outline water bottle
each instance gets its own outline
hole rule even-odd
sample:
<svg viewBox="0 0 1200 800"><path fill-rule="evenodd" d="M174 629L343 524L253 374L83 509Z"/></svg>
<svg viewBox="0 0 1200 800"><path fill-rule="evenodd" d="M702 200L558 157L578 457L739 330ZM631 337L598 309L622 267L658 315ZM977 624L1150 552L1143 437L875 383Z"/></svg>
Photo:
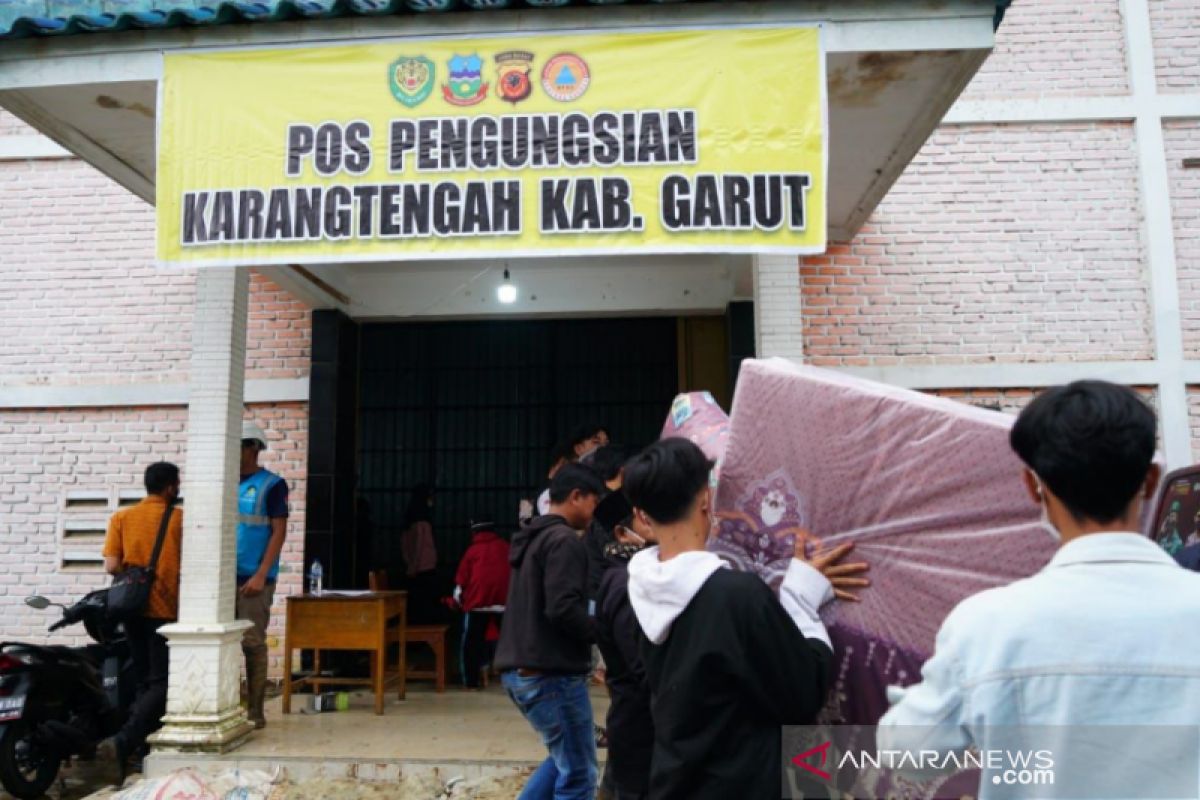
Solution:
<svg viewBox="0 0 1200 800"><path fill-rule="evenodd" d="M323 586L323 570L321 562L315 558L311 565L309 575L309 593L313 595L321 595Z"/></svg>

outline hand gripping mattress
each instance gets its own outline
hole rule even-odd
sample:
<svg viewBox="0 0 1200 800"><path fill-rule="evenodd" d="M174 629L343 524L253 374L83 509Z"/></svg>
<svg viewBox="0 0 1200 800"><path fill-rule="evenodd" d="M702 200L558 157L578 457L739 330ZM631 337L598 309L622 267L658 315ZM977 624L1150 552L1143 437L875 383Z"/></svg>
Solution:
<svg viewBox="0 0 1200 800"><path fill-rule="evenodd" d="M724 434L715 403L692 394L677 399L663 436L684 435L721 461L716 497L717 529L709 547L738 569L753 571L777 589L792 554L796 530L807 529L827 547L851 540L856 546L850 561L869 561L872 586L861 593L860 603L834 601L822 611L834 645L836 682L825 722L873 725L887 708L885 686L917 683L922 663L931 655L936 631L950 610L964 597L1035 573L1050 559L1056 542L1039 525L1039 509L1026 495L1020 478L1021 464L1007 445L1011 416L780 360L747 360L742 364L732 415ZM689 398L690 414L675 413L684 397Z"/></svg>

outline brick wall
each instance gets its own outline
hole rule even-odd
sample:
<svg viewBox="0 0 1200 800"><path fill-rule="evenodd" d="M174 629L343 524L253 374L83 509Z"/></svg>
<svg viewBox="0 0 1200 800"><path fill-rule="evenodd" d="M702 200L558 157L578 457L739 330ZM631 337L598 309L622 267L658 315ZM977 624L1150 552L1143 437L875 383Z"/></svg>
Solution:
<svg viewBox="0 0 1200 800"><path fill-rule="evenodd" d="M1151 320L1144 266L1133 132L1127 124L983 125L943 127L936 132L852 243L831 246L826 256L806 258L802 265L806 350L814 364L837 365L1144 359L1152 355Z"/></svg>
<svg viewBox="0 0 1200 800"><path fill-rule="evenodd" d="M1179 283L1179 298L1186 358L1200 358L1200 169L1184 169L1182 163L1184 157L1200 157L1200 120L1170 121L1164 125L1164 139L1171 186L1171 201L1174 220L1177 274Z"/></svg>
<svg viewBox="0 0 1200 800"><path fill-rule="evenodd" d="M193 297L189 276L156 270L152 264L154 231L152 209L94 169L75 161L0 162L0 272L8 290L0 294L0 360L4 384L101 382L108 379L173 380L185 365L189 331L187 316Z"/></svg>
<svg viewBox="0 0 1200 800"><path fill-rule="evenodd" d="M930 394L951 399L971 405L1016 415L1020 413L1043 389L998 389L974 388L970 389L936 390L929 391ZM1161 414L1158 393L1154 387L1142 386L1134 386L1134 390L1148 403L1157 416ZM1200 431L1200 389L1196 395L1189 395L1190 412L1193 426L1193 437ZM1157 435L1158 445L1161 451L1162 443L1162 427L1160 418Z"/></svg>
<svg viewBox="0 0 1200 800"><path fill-rule="evenodd" d="M1158 87L1161 92L1195 92L1200 89L1200 5L1193 0L1148 0L1155 48L1155 63Z"/></svg>
<svg viewBox="0 0 1200 800"><path fill-rule="evenodd" d="M311 310L274 283L259 275L253 275L251 280L247 340L247 378L264 379L300 378L308 376L310 369L311 334Z"/></svg>
<svg viewBox="0 0 1200 800"><path fill-rule="evenodd" d="M1019 0L1010 6L997 36L993 52L964 94L964 99L1025 98L1048 96L1113 95L1128 92L1124 39L1119 0ZM1187 4L1192 0L1174 0L1179 4Z"/></svg>
<svg viewBox="0 0 1200 800"><path fill-rule="evenodd" d="M980 388L976 389L936 390L927 393L971 405L1016 415L1036 396L1037 391L1033 389L993 389Z"/></svg>
<svg viewBox="0 0 1200 800"><path fill-rule="evenodd" d="M1193 453L1200 453L1200 386L1188 386L1188 400L1189 418Z"/></svg>
<svg viewBox="0 0 1200 800"><path fill-rule="evenodd" d="M14 116L0 109L0 136L17 135L31 135L36 133L36 131Z"/></svg>
<svg viewBox="0 0 1200 800"><path fill-rule="evenodd" d="M0 162L0 276L7 290L0 294L0 385L120 383L135 381L187 381L195 277L193 271L160 269L154 263L154 209L90 167L74 160ZM303 377L308 374L310 315L305 306L261 276L253 277L247 365L249 378Z"/></svg>
<svg viewBox="0 0 1200 800"><path fill-rule="evenodd" d="M108 582L99 567L60 568L60 520L66 491L140 489L143 468L155 460L171 460L186 469L186 410L181 408L125 408L116 409L0 411L0 453L4 454L5 471L0 476L0 560L5 564L0 573L0 629L1 638L45 640L52 613L31 610L21 602L28 594L41 593L55 601L68 602ZM251 407L248 413L264 427L271 441L262 463L283 475L290 484L292 508L272 629L273 668L279 668L279 621L284 613L282 597L300 590L303 554L305 470L307 454L307 404L274 404ZM82 629L74 628L50 636L53 642L71 643L83 641ZM107 519L106 510L88 514Z"/></svg>

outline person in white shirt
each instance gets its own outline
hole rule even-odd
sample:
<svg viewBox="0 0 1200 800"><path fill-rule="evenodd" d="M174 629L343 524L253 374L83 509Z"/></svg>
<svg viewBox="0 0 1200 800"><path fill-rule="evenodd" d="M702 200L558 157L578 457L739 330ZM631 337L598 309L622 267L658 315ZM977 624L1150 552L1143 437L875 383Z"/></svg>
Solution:
<svg viewBox="0 0 1200 800"><path fill-rule="evenodd" d="M1046 390L1021 413L1010 434L1010 444L1027 467L1022 476L1032 500L1042 506L1046 534L1062 541L1058 552L1040 572L1026 579L967 598L949 614L938 633L934 655L925 663L919 685L888 690L894 704L879 723L879 748L949 753L972 747L983 752L1023 742L1052 762L1052 785L1012 786L1021 776L1002 760L983 771L979 797L1200 797L1200 637L1187 632L1200 617L1200 575L1185 570L1138 530L1144 504L1153 497L1161 472L1154 462L1156 421L1148 405L1129 388L1098 381L1083 381Z"/></svg>

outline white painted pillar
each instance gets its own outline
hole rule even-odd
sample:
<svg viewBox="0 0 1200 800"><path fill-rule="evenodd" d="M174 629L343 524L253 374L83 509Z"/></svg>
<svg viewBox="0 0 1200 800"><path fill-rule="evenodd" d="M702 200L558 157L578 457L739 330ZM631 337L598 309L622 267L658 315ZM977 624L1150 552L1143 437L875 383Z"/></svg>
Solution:
<svg viewBox="0 0 1200 800"><path fill-rule="evenodd" d="M1136 138L1146 247L1154 324L1156 354L1160 375L1158 395L1163 444L1168 470L1192 464L1191 436L1185 370L1174 233L1169 181L1157 87L1150 13L1147 0L1122 0L1130 81L1134 97Z"/></svg>
<svg viewBox="0 0 1200 800"><path fill-rule="evenodd" d="M149 740L157 751L225 752L241 743L252 728L240 704L241 636L250 623L235 620L236 560L236 492L238 483L248 307L249 273L241 268L202 268L197 275L190 381L187 452L183 486L185 501L181 580L180 616L177 622L161 629L171 647L167 711L162 729Z"/></svg>
<svg viewBox="0 0 1200 800"><path fill-rule="evenodd" d="M781 357L800 362L804 360L803 315L799 257L794 255L756 255L753 262L754 312L756 335L756 349L758 358Z"/></svg>

